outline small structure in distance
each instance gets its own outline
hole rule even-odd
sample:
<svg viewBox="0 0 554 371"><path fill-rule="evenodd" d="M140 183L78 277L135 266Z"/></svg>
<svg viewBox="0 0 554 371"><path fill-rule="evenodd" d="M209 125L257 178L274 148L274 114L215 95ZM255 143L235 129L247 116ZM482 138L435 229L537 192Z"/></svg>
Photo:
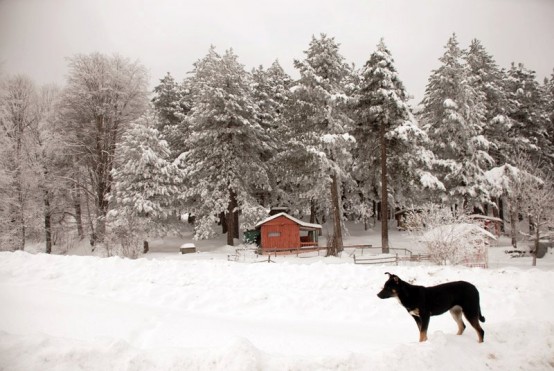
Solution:
<svg viewBox="0 0 554 371"><path fill-rule="evenodd" d="M319 248L318 239L322 226L318 224L307 223L293 217L286 213L282 212L265 219L256 224L255 228L260 231L260 246L262 254L269 253L293 253L302 250L311 250Z"/></svg>

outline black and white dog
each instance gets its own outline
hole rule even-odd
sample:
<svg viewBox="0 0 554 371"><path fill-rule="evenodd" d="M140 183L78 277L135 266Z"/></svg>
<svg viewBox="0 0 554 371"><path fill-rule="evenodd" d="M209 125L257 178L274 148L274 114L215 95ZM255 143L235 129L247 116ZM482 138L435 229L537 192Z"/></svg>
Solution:
<svg viewBox="0 0 554 371"><path fill-rule="evenodd" d="M483 342L484 338L484 331L481 327L479 321L486 322L481 313L479 299L479 293L476 287L470 283L464 281L450 282L430 287L426 287L413 285L401 280L398 276L388 273L389 278L385 283L384 287L377 295L379 298L384 299L392 297L397 297L401 303L416 321L420 332L420 342L427 341L427 332L430 316L439 315L449 310L458 326L458 335L462 334L466 327L462 319L462 313L477 332L479 343Z"/></svg>

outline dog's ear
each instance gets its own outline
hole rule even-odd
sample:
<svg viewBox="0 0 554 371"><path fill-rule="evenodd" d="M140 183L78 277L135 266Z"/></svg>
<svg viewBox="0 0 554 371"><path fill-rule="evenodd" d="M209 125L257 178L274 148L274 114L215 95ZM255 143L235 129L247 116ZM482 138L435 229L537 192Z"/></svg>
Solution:
<svg viewBox="0 0 554 371"><path fill-rule="evenodd" d="M385 272L385 274L389 275L389 279L392 278L396 284L397 283L398 283L400 279L399 278L399 277L395 275L388 272Z"/></svg>
<svg viewBox="0 0 554 371"><path fill-rule="evenodd" d="M385 274L389 275L389 279L392 278L396 284L397 283L398 283L400 279L399 278L399 277L395 275L388 272L385 272Z"/></svg>

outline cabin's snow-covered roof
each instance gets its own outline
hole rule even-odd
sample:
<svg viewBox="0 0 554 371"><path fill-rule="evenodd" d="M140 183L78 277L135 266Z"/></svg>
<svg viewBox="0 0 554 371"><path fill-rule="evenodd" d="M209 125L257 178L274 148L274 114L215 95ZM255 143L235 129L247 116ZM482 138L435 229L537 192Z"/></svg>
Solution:
<svg viewBox="0 0 554 371"><path fill-rule="evenodd" d="M255 228L259 228L262 225L270 221L282 216L285 217L299 225L303 227L309 228L320 229L322 228L322 226L318 224L308 223L305 222L295 218L286 213L282 212L281 212L265 219L256 224Z"/></svg>

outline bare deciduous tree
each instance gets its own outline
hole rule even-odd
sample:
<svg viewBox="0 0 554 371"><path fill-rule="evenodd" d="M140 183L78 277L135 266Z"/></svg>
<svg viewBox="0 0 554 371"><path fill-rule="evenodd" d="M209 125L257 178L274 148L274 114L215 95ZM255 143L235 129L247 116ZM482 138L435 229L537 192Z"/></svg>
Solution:
<svg viewBox="0 0 554 371"><path fill-rule="evenodd" d="M111 190L113 181L111 173L114 163L114 158L121 136L128 124L143 113L147 104L147 75L144 67L137 62L132 62L117 55L110 57L97 53L86 55L77 55L70 59L68 83L63 95L64 117L68 124L68 130L71 134L72 151L79 164L86 168L88 177L86 186L87 194L94 194L95 223L91 232L91 243L104 240L106 217L109 210L109 201L108 196Z"/></svg>
<svg viewBox="0 0 554 371"><path fill-rule="evenodd" d="M27 163L24 159L26 155L26 149L30 127L36 124L38 117L36 88L30 79L21 75L5 78L0 91L0 128L2 139L2 165L5 175L3 184L5 187L2 208L4 214L3 231L4 242L9 249L24 249L26 240L27 216L27 204L30 186L29 182L30 178L26 176L28 169Z"/></svg>
<svg viewBox="0 0 554 371"><path fill-rule="evenodd" d="M539 245L541 238L548 236L554 228L554 178L551 173L546 173L542 171L540 167L528 161L521 165L530 176L524 177L520 177L518 186L521 191L520 199L521 211L528 217L529 221L530 231L529 236L534 245L531 250L533 258L532 265L536 267L537 257L539 253Z"/></svg>

